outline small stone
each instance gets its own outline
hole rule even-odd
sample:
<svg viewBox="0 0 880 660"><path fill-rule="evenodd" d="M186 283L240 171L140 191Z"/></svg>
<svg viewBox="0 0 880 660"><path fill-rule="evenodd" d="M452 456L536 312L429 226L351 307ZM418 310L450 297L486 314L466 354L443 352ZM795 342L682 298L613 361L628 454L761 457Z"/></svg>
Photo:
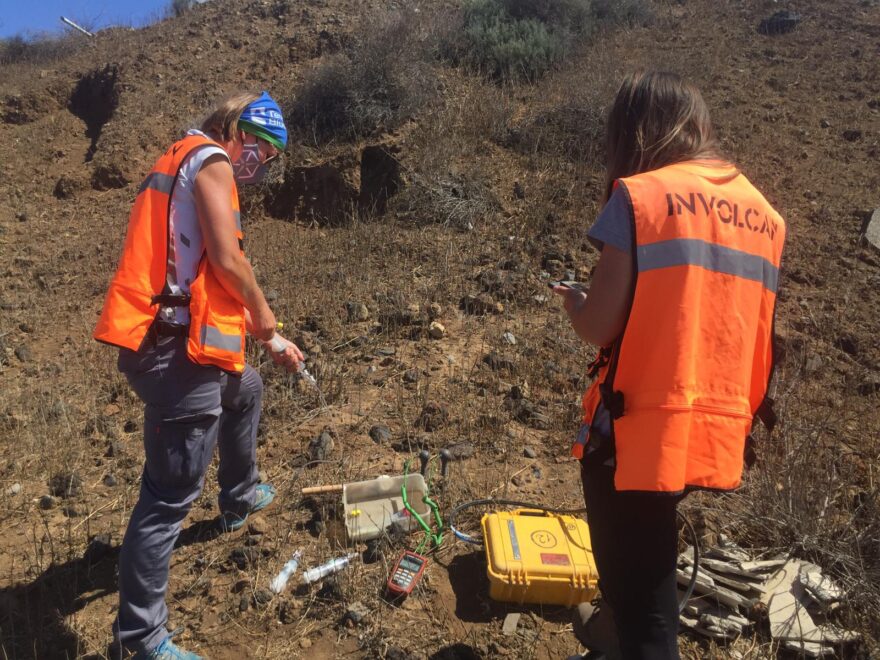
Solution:
<svg viewBox="0 0 880 660"><path fill-rule="evenodd" d="M476 448L472 443L464 442L461 442L451 445L447 448L453 459L457 461L463 460L469 458L474 455Z"/></svg>
<svg viewBox="0 0 880 660"><path fill-rule="evenodd" d="M504 371L512 373L516 371L516 367L513 361L493 351L485 356L484 356L482 361L486 364L494 371Z"/></svg>
<svg viewBox="0 0 880 660"><path fill-rule="evenodd" d="M523 451L525 457L533 459L537 458L537 452L531 447L525 447Z"/></svg>
<svg viewBox="0 0 880 660"><path fill-rule="evenodd" d="M96 534L90 541L84 554L84 559L90 563L95 563L99 561L109 554L112 550L111 537L109 533Z"/></svg>
<svg viewBox="0 0 880 660"><path fill-rule="evenodd" d="M279 296L279 292L273 289L267 292L265 297L268 302L273 302L278 300Z"/></svg>
<svg viewBox="0 0 880 660"><path fill-rule="evenodd" d="M230 554L230 558L233 563L240 570L244 570L250 565L254 565L258 563L261 555L258 549L253 547L235 547Z"/></svg>
<svg viewBox="0 0 880 660"><path fill-rule="evenodd" d="M475 315L496 314L500 314L504 312L504 304L497 302L487 294L481 294L476 296L472 295L466 295L461 299L459 304L461 309L466 312Z"/></svg>
<svg viewBox="0 0 880 660"><path fill-rule="evenodd" d="M107 487L111 488L117 486L117 481L114 475L110 474L106 474L103 479L103 484Z"/></svg>
<svg viewBox="0 0 880 660"><path fill-rule="evenodd" d="M16 214L16 219L20 222L26 222L28 219L28 214L23 211Z"/></svg>
<svg viewBox="0 0 880 660"><path fill-rule="evenodd" d="M259 473L258 478L260 483L268 483L268 475L265 471L261 470Z"/></svg>
<svg viewBox="0 0 880 660"><path fill-rule="evenodd" d="M272 600L273 596L272 592L265 588L257 588L254 593L254 602L255 606L260 607L267 605Z"/></svg>
<svg viewBox="0 0 880 660"><path fill-rule="evenodd" d="M828 119L822 118L819 123L821 128L826 129L831 127L831 123L827 120Z"/></svg>
<svg viewBox="0 0 880 660"><path fill-rule="evenodd" d="M310 639L306 637L304 637L299 640L299 645L301 649L305 650L309 649L312 645L312 643Z"/></svg>
<svg viewBox="0 0 880 660"><path fill-rule="evenodd" d="M384 357L390 357L396 355L396 350L392 347L381 347L376 350L376 355Z"/></svg>
<svg viewBox="0 0 880 660"><path fill-rule="evenodd" d="M429 326L428 331L429 337L436 340L444 338L446 334L446 327L437 321L432 321Z"/></svg>
<svg viewBox="0 0 880 660"><path fill-rule="evenodd" d="M73 505L67 505L62 508L62 513L66 516L70 518L78 517L80 514L79 510Z"/></svg>
<svg viewBox="0 0 880 660"><path fill-rule="evenodd" d="M249 608L250 602L250 598L246 595L241 595L239 602L239 612L246 612Z"/></svg>
<svg viewBox="0 0 880 660"><path fill-rule="evenodd" d="M261 535L265 534L269 531L269 527L264 517L260 516L249 517L248 528L248 533L252 535Z"/></svg>
<svg viewBox="0 0 880 660"><path fill-rule="evenodd" d="M524 481L519 475L515 476L511 479L511 483L518 488L523 486L525 482Z"/></svg>
<svg viewBox="0 0 880 660"><path fill-rule="evenodd" d="M240 593L246 590L249 590L252 586L251 580L248 578L243 578L236 581L233 585L232 589L232 593Z"/></svg>
<svg viewBox="0 0 880 660"><path fill-rule="evenodd" d="M855 142L861 139L863 134L861 130L855 129L848 129L843 132L842 135L845 140L849 142Z"/></svg>
<svg viewBox="0 0 880 660"><path fill-rule="evenodd" d="M21 322L18 327L21 332L28 334L33 333L34 329L33 326L26 322Z"/></svg>
<svg viewBox="0 0 880 660"><path fill-rule="evenodd" d="M49 510L55 507L56 502L55 498L50 495L42 495L39 501L39 505L42 510Z"/></svg>
<svg viewBox="0 0 880 660"><path fill-rule="evenodd" d="M438 318L442 315L442 306L435 302L434 303L430 303L427 309L428 315L431 320L434 320Z"/></svg>
<svg viewBox="0 0 880 660"><path fill-rule="evenodd" d="M521 612L510 612L505 618L502 627L502 634L506 636L512 635L515 633L521 617Z"/></svg>
<svg viewBox="0 0 880 660"><path fill-rule="evenodd" d="M49 486L51 494L65 499L78 496L80 494L82 486L82 479L75 473L58 473L52 477L49 482Z"/></svg>
<svg viewBox="0 0 880 660"><path fill-rule="evenodd" d="M14 483L6 491L7 495L13 496L17 495L21 492L22 488L21 483Z"/></svg>
<svg viewBox="0 0 880 660"><path fill-rule="evenodd" d="M369 320L370 316L370 312L368 308L364 303L356 302L347 302L345 307L346 307L347 316L349 322L360 322Z"/></svg>
<svg viewBox="0 0 880 660"><path fill-rule="evenodd" d="M386 425L375 425L370 428L368 434L371 439L378 444L382 444L388 442L392 436L391 430Z"/></svg>
<svg viewBox="0 0 880 660"><path fill-rule="evenodd" d="M344 616L344 621L350 622L355 625L358 625L369 615L370 611L362 602L354 602L348 608Z"/></svg>
<svg viewBox="0 0 880 660"><path fill-rule="evenodd" d="M420 378L420 372L416 369L409 369L404 373L403 378L404 382L409 383L414 383L418 382Z"/></svg>
<svg viewBox="0 0 880 660"><path fill-rule="evenodd" d="M429 401L425 405L415 423L416 426L430 432L437 430L445 425L448 421L448 410L445 405L438 403Z"/></svg>
<svg viewBox="0 0 880 660"><path fill-rule="evenodd" d="M515 336L510 332L506 332L502 334L501 338L504 343L512 346L517 344L517 340Z"/></svg>
<svg viewBox="0 0 880 660"><path fill-rule="evenodd" d="M30 362L32 359L32 355L30 349L25 345L20 345L14 349L14 354L19 361L24 362Z"/></svg>
<svg viewBox="0 0 880 660"><path fill-rule="evenodd" d="M311 461L325 461L332 453L335 446L332 430L326 429L309 443L309 455Z"/></svg>

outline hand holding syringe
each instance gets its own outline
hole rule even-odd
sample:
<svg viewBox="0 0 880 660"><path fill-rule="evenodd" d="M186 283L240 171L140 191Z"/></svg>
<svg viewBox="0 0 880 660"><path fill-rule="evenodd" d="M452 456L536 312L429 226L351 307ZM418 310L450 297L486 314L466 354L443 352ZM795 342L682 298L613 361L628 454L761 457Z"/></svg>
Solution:
<svg viewBox="0 0 880 660"><path fill-rule="evenodd" d="M307 370L304 361L304 356L298 347L293 343L283 337L276 331L272 338L263 344L275 364L282 366L291 372L299 373L299 375L313 385L317 385L315 379ZM278 322L278 331L282 328L283 324Z"/></svg>

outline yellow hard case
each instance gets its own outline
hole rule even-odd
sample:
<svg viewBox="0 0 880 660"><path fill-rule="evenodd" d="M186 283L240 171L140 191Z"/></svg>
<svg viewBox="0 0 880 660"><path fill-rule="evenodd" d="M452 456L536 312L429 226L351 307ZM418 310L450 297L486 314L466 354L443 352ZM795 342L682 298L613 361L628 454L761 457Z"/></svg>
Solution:
<svg viewBox="0 0 880 660"><path fill-rule="evenodd" d="M490 587L490 598L505 602L550 604L572 606L593 599L597 591L598 578L591 547L589 531L586 521L573 516L554 514L536 510L520 509L485 514L481 521Z"/></svg>

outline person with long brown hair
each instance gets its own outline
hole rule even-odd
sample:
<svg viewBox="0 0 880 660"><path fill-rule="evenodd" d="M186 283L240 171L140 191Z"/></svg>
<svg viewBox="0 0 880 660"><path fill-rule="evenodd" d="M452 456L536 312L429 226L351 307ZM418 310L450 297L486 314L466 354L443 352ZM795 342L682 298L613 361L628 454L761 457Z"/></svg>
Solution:
<svg viewBox="0 0 880 660"><path fill-rule="evenodd" d="M245 334L250 333L270 354L276 364L296 372L304 359L299 349L276 334L276 319L245 256L237 186L259 182L269 164L286 147L287 133L278 104L265 93L237 93L221 101L199 129L192 129L161 156L141 184L130 217L123 254L109 288L94 335L97 340L119 347L118 367L144 404L144 464L139 498L132 511L119 556L119 610L113 626L113 652L160 660L197 660L200 656L177 647L167 629L168 609L165 601L171 554L189 510L201 491L216 446L219 450L219 532L233 532L243 527L249 514L269 506L276 493L271 484L259 483L255 448L264 386L258 372L245 362Z"/></svg>
<svg viewBox="0 0 880 660"><path fill-rule="evenodd" d="M772 331L785 222L756 188L721 154L704 99L697 88L670 72L638 72L624 78L608 115L606 175L602 211L587 236L601 252L588 292L563 286L555 287L577 335L600 348L590 372L596 379L583 397L584 419L571 452L579 459L589 527L603 598L598 612L586 604L574 624L577 636L598 654L629 659L678 659L677 546L677 505L691 489L729 491L740 485L748 436L755 416L767 408L767 391L772 371ZM603 627L614 633L601 640Z"/></svg>

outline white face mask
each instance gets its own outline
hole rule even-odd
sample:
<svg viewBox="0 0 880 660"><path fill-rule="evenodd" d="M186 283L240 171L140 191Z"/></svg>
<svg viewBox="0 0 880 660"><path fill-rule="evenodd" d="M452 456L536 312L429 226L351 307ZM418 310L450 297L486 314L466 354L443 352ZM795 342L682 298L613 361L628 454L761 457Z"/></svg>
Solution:
<svg viewBox="0 0 880 660"><path fill-rule="evenodd" d="M234 177L237 184L247 185L260 183L265 176L268 168L263 161L260 151L259 143L255 141L252 145L246 143L242 145L242 151L236 160L232 162Z"/></svg>

